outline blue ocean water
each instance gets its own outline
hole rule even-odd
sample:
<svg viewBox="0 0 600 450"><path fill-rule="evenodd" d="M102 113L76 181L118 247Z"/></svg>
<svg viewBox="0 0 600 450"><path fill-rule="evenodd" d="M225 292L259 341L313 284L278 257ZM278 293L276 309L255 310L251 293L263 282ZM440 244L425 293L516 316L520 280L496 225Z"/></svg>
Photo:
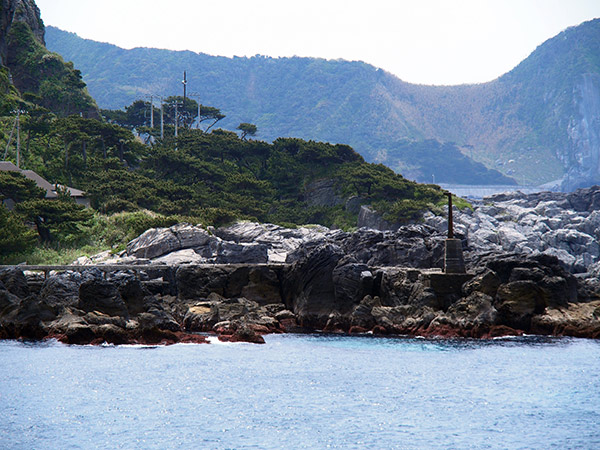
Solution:
<svg viewBox="0 0 600 450"><path fill-rule="evenodd" d="M53 342L29 344L12 341L0 341L0 449L468 449L600 449L600 341L530 337L486 341L295 335L270 335L263 346L248 344L176 345L164 347L121 346L117 347L68 346Z"/></svg>

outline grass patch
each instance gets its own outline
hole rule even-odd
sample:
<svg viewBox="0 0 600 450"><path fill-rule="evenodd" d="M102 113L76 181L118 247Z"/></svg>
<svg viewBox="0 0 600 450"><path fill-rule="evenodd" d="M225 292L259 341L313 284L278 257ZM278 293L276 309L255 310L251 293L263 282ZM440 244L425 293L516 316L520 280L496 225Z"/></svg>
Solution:
<svg viewBox="0 0 600 450"><path fill-rule="evenodd" d="M2 259L2 264L13 265L24 263L30 265L67 265L72 263L78 258L82 256L91 256L107 249L105 246L97 246L87 245L79 248L56 248L41 246L34 248L31 252L25 253L17 253L9 255Z"/></svg>

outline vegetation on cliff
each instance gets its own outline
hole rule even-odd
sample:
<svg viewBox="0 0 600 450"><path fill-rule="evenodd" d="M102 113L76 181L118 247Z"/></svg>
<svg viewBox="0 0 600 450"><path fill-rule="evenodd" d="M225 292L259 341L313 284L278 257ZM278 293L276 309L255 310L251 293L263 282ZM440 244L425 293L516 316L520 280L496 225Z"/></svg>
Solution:
<svg viewBox="0 0 600 450"><path fill-rule="evenodd" d="M14 85L23 95L24 99L34 105L48 109L61 116L81 113L87 116L98 117L97 105L87 92L86 85L81 78L81 72L73 67L73 63L65 63L60 55L50 52L37 40L28 24L24 22L14 22L11 27L7 37L8 49L6 64L10 71ZM0 107L6 113L9 106L8 102Z"/></svg>

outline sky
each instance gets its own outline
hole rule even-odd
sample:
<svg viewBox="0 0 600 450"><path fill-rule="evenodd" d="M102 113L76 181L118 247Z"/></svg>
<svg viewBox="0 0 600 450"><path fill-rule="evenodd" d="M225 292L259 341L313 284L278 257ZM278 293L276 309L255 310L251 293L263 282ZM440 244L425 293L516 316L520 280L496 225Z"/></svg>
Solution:
<svg viewBox="0 0 600 450"><path fill-rule="evenodd" d="M541 44L566 28L600 16L600 0L289 0L36 0L45 24L73 32L84 38L111 43L123 48L148 47L191 51L223 56L253 56L259 54L274 57L303 56L364 61L392 73L407 82L432 85L450 85L491 81L512 69Z"/></svg>

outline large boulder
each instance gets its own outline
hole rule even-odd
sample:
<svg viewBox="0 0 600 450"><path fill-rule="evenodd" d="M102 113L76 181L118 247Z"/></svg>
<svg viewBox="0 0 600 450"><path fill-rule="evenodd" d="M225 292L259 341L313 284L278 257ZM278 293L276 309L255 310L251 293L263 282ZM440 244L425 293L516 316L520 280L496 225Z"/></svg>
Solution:
<svg viewBox="0 0 600 450"><path fill-rule="evenodd" d="M30 290L25 276L22 271L18 267L13 269L6 269L0 270L0 281L9 292L15 295L20 298L24 298L30 295Z"/></svg>
<svg viewBox="0 0 600 450"><path fill-rule="evenodd" d="M366 264L358 263L352 256L348 256L341 259L332 271L332 280L337 311L343 314L348 312L366 296L373 292L373 284L374 280L373 273Z"/></svg>
<svg viewBox="0 0 600 450"><path fill-rule="evenodd" d="M115 284L111 282L100 280L92 280L82 283L79 289L79 308L86 312L97 311L113 316L121 316L128 317L128 312L127 307L120 294Z"/></svg>
<svg viewBox="0 0 600 450"><path fill-rule="evenodd" d="M177 292L180 299L186 300L205 299L213 292L222 296L226 295L227 285L232 272L235 271L235 267L228 267L220 266L216 267L204 266L181 266L177 269L176 276Z"/></svg>
<svg viewBox="0 0 600 450"><path fill-rule="evenodd" d="M229 280L225 293L227 297L242 297L256 302L261 305L276 304L282 303L281 290L281 283L282 271L265 266L243 266L236 269L232 274Z"/></svg>
<svg viewBox="0 0 600 450"><path fill-rule="evenodd" d="M337 242L347 254L354 256L360 262L372 266L397 266L421 268L441 267L444 249L444 236L431 227L424 225L410 225L402 227L394 232L384 232L375 230L361 229L354 233L338 237Z"/></svg>
<svg viewBox="0 0 600 450"><path fill-rule="evenodd" d="M215 235L226 241L237 243L237 244L250 243L262 244L267 246L268 261L272 263L281 263L286 262L288 255L295 251L300 245L309 241L323 241L329 238L333 234L338 233L321 226L301 227L291 229L272 224L263 224L251 222L239 222L232 225L215 229Z"/></svg>
<svg viewBox="0 0 600 450"><path fill-rule="evenodd" d="M21 299L7 290L5 289L0 289L0 318L5 315L8 314L14 310L19 306Z"/></svg>
<svg viewBox="0 0 600 450"><path fill-rule="evenodd" d="M382 306L379 297L373 297L370 295L366 295L354 309L351 314L351 326L367 330L371 330L376 324L376 319L373 315L373 309Z"/></svg>
<svg viewBox="0 0 600 450"><path fill-rule="evenodd" d="M54 320L57 316L56 309L44 301L33 295L15 302L16 298L9 295L2 300L3 295L0 290L0 300L6 305L0 320L0 337L12 339L22 338L39 340L46 336L47 332L44 322L48 322ZM10 303L6 306L7 301Z"/></svg>
<svg viewBox="0 0 600 450"><path fill-rule="evenodd" d="M501 283L501 280L497 274L492 270L486 269L464 284L462 288L463 295L467 296L476 291L494 298Z"/></svg>
<svg viewBox="0 0 600 450"><path fill-rule="evenodd" d="M571 193L566 195L567 200L573 209L580 212L589 212L600 209L600 186L591 186L593 187L578 189Z"/></svg>
<svg viewBox="0 0 600 450"><path fill-rule="evenodd" d="M154 228L146 231L137 238L131 241L127 246L127 254L130 256L152 259L175 251L181 249L181 243L175 234L168 228Z"/></svg>
<svg viewBox="0 0 600 450"><path fill-rule="evenodd" d="M333 278L333 271L345 254L340 247L333 244L322 244L313 249L307 256L295 262L290 268L285 277L283 285L284 298L286 306L296 314L302 322L307 323L322 324L326 322L330 314L337 311Z"/></svg>
<svg viewBox="0 0 600 450"><path fill-rule="evenodd" d="M97 333L98 327L96 326L85 323L79 323L75 322L68 325L64 332L64 336L62 339L64 343L73 344L87 345L94 341L98 337Z"/></svg>
<svg viewBox="0 0 600 450"><path fill-rule="evenodd" d="M531 321L531 332L539 334L554 335L559 335L600 339L600 301L596 300L589 302L570 304L568 308L563 307L555 308L547 308L544 313L534 316Z"/></svg>
<svg viewBox="0 0 600 450"><path fill-rule="evenodd" d="M494 301L492 297L481 292L474 292L468 296L458 301L448 308L447 314L453 321L455 327L463 329L484 328L489 328L497 323L498 312L493 305Z"/></svg>
<svg viewBox="0 0 600 450"><path fill-rule="evenodd" d="M215 302L204 301L206 302L199 302L189 307L183 319L183 326L185 330L206 332L212 330L215 324L219 323L219 310Z"/></svg>
<svg viewBox="0 0 600 450"><path fill-rule="evenodd" d="M493 305L498 312L498 319L501 323L520 330L528 330L530 327L531 319L534 314L539 314L543 313L545 306L544 295L542 289L534 282L527 280L519 280L500 285L497 292Z"/></svg>
<svg viewBox="0 0 600 450"><path fill-rule="evenodd" d="M139 325L139 332L144 332L148 330L159 330L180 331L181 328L178 322L172 316L160 306L151 308L146 312L139 314L135 319Z"/></svg>
<svg viewBox="0 0 600 450"><path fill-rule="evenodd" d="M52 305L61 308L77 307L79 303L79 288L83 282L102 279L102 273L96 269L91 269L80 272L73 272L69 271L54 273L50 273L42 285L40 291L39 296Z"/></svg>
<svg viewBox="0 0 600 450"><path fill-rule="evenodd" d="M135 315L146 311L151 307L156 305L156 300L146 287L140 280L138 276L129 272L115 272L109 279L110 283L114 284L117 288L118 292L126 306L129 315Z"/></svg>
<svg viewBox="0 0 600 450"><path fill-rule="evenodd" d="M155 258L182 249L203 247L209 244L216 239L206 230L201 227L187 224L178 224L168 228L153 228L148 230L138 237L130 242L127 247L127 255L142 258Z"/></svg>

